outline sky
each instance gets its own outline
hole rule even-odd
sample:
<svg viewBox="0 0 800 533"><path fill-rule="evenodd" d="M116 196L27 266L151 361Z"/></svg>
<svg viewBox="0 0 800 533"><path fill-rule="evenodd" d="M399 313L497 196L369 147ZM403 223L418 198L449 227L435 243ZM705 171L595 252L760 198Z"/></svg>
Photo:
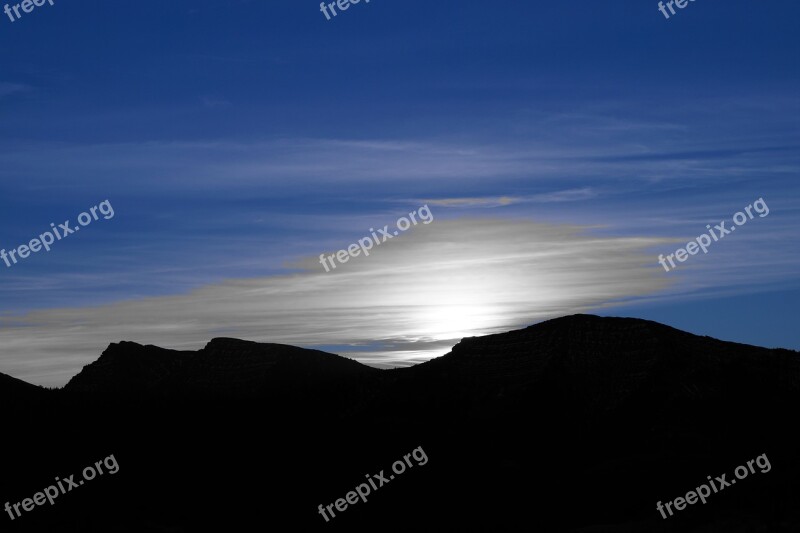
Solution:
<svg viewBox="0 0 800 533"><path fill-rule="evenodd" d="M320 348L383 368L415 364L446 353L460 338L520 328L557 316L580 313L647 318L702 335L763 346L800 349L800 331L797 327L800 122L800 4L789 0L716 2L697 0L666 19L653 1L584 2L362 1L328 20L313 0L78 2L54 0L13 21L0 12L0 249L14 250L52 229L105 202L105 215L10 266L0 261L0 372L42 385L61 386L112 343L125 340L177 349L198 349L217 336ZM425 207L432 216L327 273L320 260ZM758 201L762 210L731 233L668 271L657 261L705 233Z"/></svg>

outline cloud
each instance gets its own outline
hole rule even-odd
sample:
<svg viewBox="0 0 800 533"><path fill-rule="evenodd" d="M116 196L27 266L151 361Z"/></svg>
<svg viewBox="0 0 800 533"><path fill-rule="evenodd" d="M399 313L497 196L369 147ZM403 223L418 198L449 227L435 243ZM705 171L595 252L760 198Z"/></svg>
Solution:
<svg viewBox="0 0 800 533"><path fill-rule="evenodd" d="M217 98L208 96L202 96L200 99L203 106L207 108L214 109L223 109L231 107L233 104L229 101L225 99L221 98Z"/></svg>
<svg viewBox="0 0 800 533"><path fill-rule="evenodd" d="M529 203L544 203L578 201L597 197L597 193L587 186L583 188L563 190L539 194L523 196L468 197L464 198L446 198L417 200L418 203L442 207L463 208L470 208L483 207L487 208Z"/></svg>
<svg viewBox="0 0 800 533"><path fill-rule="evenodd" d="M187 294L131 300L96 307L41 310L21 316L0 318L0 340L5 348L0 371L41 384L63 384L84 365L96 359L109 342L128 340L178 349L196 349L216 335L305 346L353 346L338 352L379 366L406 365L443 354L462 337L512 329L544 318L572 313L657 292L670 283L644 248L662 243L663 239L596 236L577 226L539 224L524 220L466 218L455 220L437 220L426 226L421 225L374 248L369 256L357 256L327 274L314 256L299 260L300 272L288 275L232 280L199 288Z"/></svg>
<svg viewBox="0 0 800 533"><path fill-rule="evenodd" d="M199 193L214 188L223 178L230 193L266 188L272 193L298 193L310 186L333 192L345 190L349 194L380 181L391 198L408 198L410 193L435 200L442 206L474 207L586 200L605 191L649 190L654 182L663 187L701 188L725 180L740 180L758 175L759 179L788 179L800 168L792 136L780 144L758 139L753 142L738 141L694 142L690 139L641 139L593 138L576 140L536 139L525 142L476 142L420 139L410 140L347 140L308 138L289 138L243 142L207 141L177 142L160 141L72 145L48 143L7 143L0 152L0 167L9 178L6 188L50 187L69 182L72 188L101 186L119 191L138 192L148 186L163 193L185 194L188 186ZM224 99L205 97L200 103L213 109L228 105ZM112 184L105 178L110 172L121 178Z"/></svg>
<svg viewBox="0 0 800 533"><path fill-rule="evenodd" d="M11 95L16 93L25 92L31 90L31 87L27 85L18 83L0 82L0 98Z"/></svg>
<svg viewBox="0 0 800 533"><path fill-rule="evenodd" d="M430 199L417 200L415 203L426 204L434 206L443 207L498 207L521 203L525 200L520 197L499 196L501 197L490 197L454 198Z"/></svg>

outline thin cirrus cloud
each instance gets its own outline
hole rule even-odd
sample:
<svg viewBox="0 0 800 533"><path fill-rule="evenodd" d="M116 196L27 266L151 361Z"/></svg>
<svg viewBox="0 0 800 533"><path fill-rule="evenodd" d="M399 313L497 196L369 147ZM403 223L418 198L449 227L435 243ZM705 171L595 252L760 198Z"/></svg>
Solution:
<svg viewBox="0 0 800 533"><path fill-rule="evenodd" d="M597 193L588 187L572 189L539 194L518 196L498 196L454 198L434 198L419 200L415 202L441 207L460 208L483 208L500 207L528 203L545 203L579 201L596 197Z"/></svg>
<svg viewBox="0 0 800 533"><path fill-rule="evenodd" d="M645 249L664 241L658 238L597 236L578 226L540 224L525 220L466 218L454 220L433 220L374 248L368 257L360 255L327 274L314 256L298 260L296 274L234 280L204 286L185 294L127 300L103 306L35 311L21 316L0 318L0 339L6 352L0 371L35 383L60 386L100 354L108 343L126 340L178 349L198 349L213 337L224 336L313 347L338 346L338 353L381 367L410 365L445 353L461 338L522 326L544 318L578 312L653 294L665 288L671 281L653 268Z"/></svg>
<svg viewBox="0 0 800 533"><path fill-rule="evenodd" d="M581 105L582 111L568 114L546 109L489 123L487 134L468 137L429 133L389 139L290 137L190 140L131 139L112 143L86 140L77 143L61 144L45 141L21 144L10 139L0 151L0 172L10 178L3 188L56 185L67 179L72 186L128 187L139 191L144 184L166 192L216 188L223 179L226 187L248 189L267 182L281 191L311 184L338 189L344 184L359 188L377 181L428 187L469 184L472 188L489 180L500 189L485 191L437 190L435 195L424 190L416 194L445 199L496 197L496 202L515 201L541 189L523 190L501 186L547 182L566 191L609 184L613 186L670 181L683 184L724 178L743 179L757 173L775 177L796 174L798 137L795 123L787 119L799 108L796 100L777 97L754 107L753 98L743 101L715 98L681 103L646 119L636 118L642 110L630 102L604 106ZM204 109L229 105L229 100L206 94L199 99ZM32 89L20 83L0 83L0 97ZM510 140L494 133L510 125L519 133ZM111 173L120 178L112 185L106 177Z"/></svg>
<svg viewBox="0 0 800 533"><path fill-rule="evenodd" d="M0 98L19 93L30 91L32 87L26 84L20 83L4 82L0 82Z"/></svg>

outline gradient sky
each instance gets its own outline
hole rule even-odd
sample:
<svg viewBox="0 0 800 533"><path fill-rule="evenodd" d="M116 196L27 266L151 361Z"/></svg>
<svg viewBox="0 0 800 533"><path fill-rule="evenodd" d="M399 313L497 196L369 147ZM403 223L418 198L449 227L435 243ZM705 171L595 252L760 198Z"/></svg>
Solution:
<svg viewBox="0 0 800 533"><path fill-rule="evenodd" d="M313 0L269 1L71 2L55 0L13 22L0 16L0 248L12 249L107 199L116 213L9 268L0 262L0 371L35 383L60 386L111 343L124 340L195 350L213 337L228 336L326 349L378 366L408 365L445 353L459 338L521 327L575 311L646 318L727 340L800 350L796 310L800 291L798 233L800 3L696 0L667 21L652 1L583 2L435 2L384 0L359 3L328 22ZM317 257L345 247L427 203L435 219L326 274ZM668 273L656 262L658 254L668 254L761 197L771 210Z"/></svg>

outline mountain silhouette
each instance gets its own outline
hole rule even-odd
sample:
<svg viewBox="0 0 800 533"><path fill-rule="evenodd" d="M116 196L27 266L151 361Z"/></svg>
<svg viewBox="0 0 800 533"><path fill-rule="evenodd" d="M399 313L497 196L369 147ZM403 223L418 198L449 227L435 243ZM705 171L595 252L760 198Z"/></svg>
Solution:
<svg viewBox="0 0 800 533"><path fill-rule="evenodd" d="M165 395L194 393L199 394L215 393L242 396L253 396L265 393L274 393L280 388L286 394L292 390L312 388L340 380L344 381L355 377L378 373L379 371L346 358L324 352L277 344L267 344L224 338L215 338L199 351L175 351L128 342L110 345L98 360L88 365L64 387L67 392L85 393L102 392L108 394L137 393L155 393Z"/></svg>
<svg viewBox="0 0 800 533"><path fill-rule="evenodd" d="M21 402L30 401L40 397L44 394L43 389L20 380L4 374L0 374L0 402L7 404L14 402Z"/></svg>
<svg viewBox="0 0 800 533"><path fill-rule="evenodd" d="M120 473L93 481L55 505L39 508L5 524L15 531L195 531L248 530L257 527L298 530L483 531L800 531L796 415L800 391L800 363L797 352L738 344L695 335L650 321L574 314L503 334L464 338L447 355L410 368L378 370L337 355L291 346L218 338L196 351L175 351L128 342L112 344L62 389L50 391L0 375L0 397L24 410L26 416L15 419L8 453L18 459L0 483L3 501L18 502L44 488L54 476L75 472L112 452L120 462ZM655 505L682 496L712 476L727 472L764 453L774 467L664 520ZM430 459L425 466L416 466L326 523L316 506L332 504L364 481L421 445Z"/></svg>

